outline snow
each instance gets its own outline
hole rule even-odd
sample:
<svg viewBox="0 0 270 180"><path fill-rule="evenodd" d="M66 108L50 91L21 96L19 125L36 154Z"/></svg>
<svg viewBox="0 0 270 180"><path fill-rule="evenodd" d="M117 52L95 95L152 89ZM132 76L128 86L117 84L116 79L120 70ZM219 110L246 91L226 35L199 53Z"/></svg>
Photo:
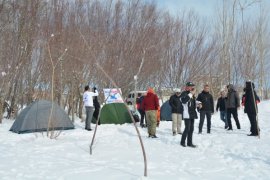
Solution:
<svg viewBox="0 0 270 180"><path fill-rule="evenodd" d="M141 147L134 127L130 124L120 125L100 125L98 129L92 155L89 154L89 145L94 131L84 131L84 124L77 118L75 123L76 129L74 130L63 131L57 139L50 139L46 137L46 133L16 134L8 131L14 120L3 119L3 124L0 124L0 180L19 179L57 179L57 180L88 179L136 180L193 179L269 179L270 175L270 126L269 119L270 113L269 109L270 101L264 101L259 106L259 118L261 129L261 138L245 136L249 133L250 124L247 117L242 108L239 112L239 117L242 130L237 130L233 119L234 131L230 132L225 131L223 123L219 118L219 113L215 113L212 119L212 134L207 134L205 128L202 135L197 134L199 120L195 121L194 144L198 144L198 148L180 147L180 135L172 136L171 129L171 122L161 122L160 126L157 130L157 139L148 138L146 129L139 128L146 151L148 167L148 178L143 177L144 164Z"/></svg>
<svg viewBox="0 0 270 180"><path fill-rule="evenodd" d="M2 72L1 74L2 76L6 76L6 72Z"/></svg>

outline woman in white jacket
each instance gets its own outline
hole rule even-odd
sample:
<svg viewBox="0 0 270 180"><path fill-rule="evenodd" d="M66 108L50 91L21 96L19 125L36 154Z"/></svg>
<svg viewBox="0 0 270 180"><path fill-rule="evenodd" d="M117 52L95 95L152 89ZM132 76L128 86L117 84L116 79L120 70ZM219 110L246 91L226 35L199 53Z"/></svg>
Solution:
<svg viewBox="0 0 270 180"><path fill-rule="evenodd" d="M85 87L85 91L83 95L83 100L86 112L85 129L89 131L93 130L91 128L91 122L94 111L93 98L93 96L97 96L99 95L97 90L94 91L96 92L91 92L91 91L88 85L86 86Z"/></svg>

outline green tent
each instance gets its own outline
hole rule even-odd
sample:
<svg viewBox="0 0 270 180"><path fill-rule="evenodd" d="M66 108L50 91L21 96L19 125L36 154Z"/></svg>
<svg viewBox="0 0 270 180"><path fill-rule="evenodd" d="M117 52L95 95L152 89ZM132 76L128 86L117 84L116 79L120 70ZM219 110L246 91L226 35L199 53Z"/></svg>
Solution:
<svg viewBox="0 0 270 180"><path fill-rule="evenodd" d="M104 105L101 109L100 116L100 123L103 124L117 124L132 123L132 120L126 107L124 103L112 103ZM93 118L92 121L94 123L96 123L96 119Z"/></svg>

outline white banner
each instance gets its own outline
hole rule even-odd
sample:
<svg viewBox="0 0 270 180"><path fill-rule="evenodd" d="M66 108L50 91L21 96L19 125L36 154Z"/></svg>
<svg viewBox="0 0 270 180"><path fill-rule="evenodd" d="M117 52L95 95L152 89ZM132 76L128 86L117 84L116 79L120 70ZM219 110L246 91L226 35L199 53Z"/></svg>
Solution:
<svg viewBox="0 0 270 180"><path fill-rule="evenodd" d="M121 95L122 93L120 88L118 92L118 89L103 89L106 102L105 102L106 104L113 103L122 103L124 102L122 98L121 99Z"/></svg>

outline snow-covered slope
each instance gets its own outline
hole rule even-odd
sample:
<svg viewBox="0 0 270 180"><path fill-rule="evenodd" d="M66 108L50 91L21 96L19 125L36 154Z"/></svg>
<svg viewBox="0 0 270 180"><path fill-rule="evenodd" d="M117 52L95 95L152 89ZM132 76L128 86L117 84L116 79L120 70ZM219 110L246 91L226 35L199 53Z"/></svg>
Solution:
<svg viewBox="0 0 270 180"><path fill-rule="evenodd" d="M197 149L179 146L181 135L172 136L171 127L171 122L161 122L160 126L157 131L157 139L148 138L146 129L139 128L144 143L147 156L148 170L148 178L143 178L144 163L141 149L137 135L133 126L129 124L121 125L103 125L99 126L93 151L93 155L89 155L89 145L94 131L88 132L83 129L84 125L77 118L75 130L64 131L56 140L52 140L46 137L46 133L23 134L19 135L8 131L14 121L5 119L0 126L0 180L13 179L55 179L59 180L64 179L90 179L95 180L112 179L116 180L141 179L155 180L188 179L270 179L270 125L269 121L270 113L269 109L270 101L264 101L259 106L259 117L261 132L261 138L247 136L250 127L248 118L243 112L243 108L239 112L239 117L242 129L237 131L234 120L232 120L235 131L229 132L225 131L223 123L219 118L219 114L215 113L212 119L212 133L207 135L205 128L202 135L198 135L198 121L196 119L194 135L194 144L198 145Z"/></svg>

